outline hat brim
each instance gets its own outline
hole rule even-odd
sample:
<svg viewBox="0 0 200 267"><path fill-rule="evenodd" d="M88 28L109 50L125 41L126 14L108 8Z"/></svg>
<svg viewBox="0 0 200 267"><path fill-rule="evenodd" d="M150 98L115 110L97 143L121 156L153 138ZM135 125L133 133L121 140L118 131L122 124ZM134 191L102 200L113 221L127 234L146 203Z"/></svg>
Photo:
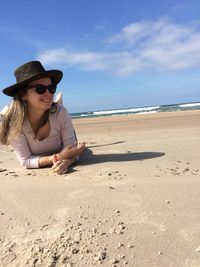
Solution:
<svg viewBox="0 0 200 267"><path fill-rule="evenodd" d="M42 78L46 78L47 77L52 78L53 82L53 83L57 85L61 80L63 76L63 75L62 71L58 70L48 70L50 71L45 71L45 72L34 76L30 78L19 83L17 83L2 90L2 92L8 96L9 96L13 97L18 91L26 86L31 82Z"/></svg>

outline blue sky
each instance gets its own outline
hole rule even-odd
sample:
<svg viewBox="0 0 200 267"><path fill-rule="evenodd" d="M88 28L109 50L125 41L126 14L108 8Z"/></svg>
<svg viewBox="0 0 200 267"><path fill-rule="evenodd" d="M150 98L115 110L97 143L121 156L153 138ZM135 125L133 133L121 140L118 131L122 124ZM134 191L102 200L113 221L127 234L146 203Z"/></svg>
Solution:
<svg viewBox="0 0 200 267"><path fill-rule="evenodd" d="M1 3L0 28L0 83L2 89L15 83L15 79L13 73L16 68L27 61L38 59L42 62L46 69L61 69L64 73L64 77L57 90L63 93L64 102L70 112L146 106L186 102L200 102L200 22L199 18L200 10L200 2L196 0L185 1L169 0L158 1L148 0L135 1L131 0L52 0L18 1L8 0ZM2 94L0 100L0 108L10 101L10 98Z"/></svg>

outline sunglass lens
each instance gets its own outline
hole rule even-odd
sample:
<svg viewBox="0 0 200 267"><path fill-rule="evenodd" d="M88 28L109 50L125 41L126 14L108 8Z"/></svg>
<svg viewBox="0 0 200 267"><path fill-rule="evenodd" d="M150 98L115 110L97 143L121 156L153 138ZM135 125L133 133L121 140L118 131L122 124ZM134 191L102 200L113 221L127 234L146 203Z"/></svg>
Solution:
<svg viewBox="0 0 200 267"><path fill-rule="evenodd" d="M46 85L38 85L34 88L36 88L36 92L39 94L43 94L46 92L47 88L51 94L54 94L56 91L56 86L54 85L44 86Z"/></svg>
<svg viewBox="0 0 200 267"><path fill-rule="evenodd" d="M55 85L50 85L49 84L48 89L51 94L54 94L56 91L57 86Z"/></svg>
<svg viewBox="0 0 200 267"><path fill-rule="evenodd" d="M45 93L46 89L47 89L47 87L43 85L36 85L35 88L36 88L36 92L39 94L41 94Z"/></svg>

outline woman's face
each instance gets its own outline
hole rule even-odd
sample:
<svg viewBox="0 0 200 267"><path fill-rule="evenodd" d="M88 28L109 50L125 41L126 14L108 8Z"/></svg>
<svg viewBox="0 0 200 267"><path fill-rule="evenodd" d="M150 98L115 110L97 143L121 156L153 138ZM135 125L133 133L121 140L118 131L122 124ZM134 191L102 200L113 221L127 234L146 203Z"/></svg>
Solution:
<svg viewBox="0 0 200 267"><path fill-rule="evenodd" d="M42 78L31 82L28 86L29 89L28 89L24 97L22 98L27 101L28 108L34 110L34 109L38 111L40 110L44 112L45 111L49 109L50 109L51 106L53 101L54 94L51 94L48 89L43 93L41 94L37 93L36 89L36 85L41 85L48 86L52 84L50 78Z"/></svg>

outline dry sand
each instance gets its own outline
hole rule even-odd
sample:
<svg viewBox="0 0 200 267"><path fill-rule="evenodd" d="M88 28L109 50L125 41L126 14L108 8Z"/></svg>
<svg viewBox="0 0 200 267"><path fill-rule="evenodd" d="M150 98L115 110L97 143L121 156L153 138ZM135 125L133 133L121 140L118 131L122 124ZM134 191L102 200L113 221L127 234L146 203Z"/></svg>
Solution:
<svg viewBox="0 0 200 267"><path fill-rule="evenodd" d="M2 147L0 157L0 267L49 266L86 266L173 267L200 267L200 151L199 147L200 133L200 111L183 112L161 113L146 115L137 115L101 118L81 119L74 120L74 125L80 141L85 141L88 148L80 159L80 164L73 167L68 174L60 176L52 173L51 169L26 170L19 166L12 149Z"/></svg>

